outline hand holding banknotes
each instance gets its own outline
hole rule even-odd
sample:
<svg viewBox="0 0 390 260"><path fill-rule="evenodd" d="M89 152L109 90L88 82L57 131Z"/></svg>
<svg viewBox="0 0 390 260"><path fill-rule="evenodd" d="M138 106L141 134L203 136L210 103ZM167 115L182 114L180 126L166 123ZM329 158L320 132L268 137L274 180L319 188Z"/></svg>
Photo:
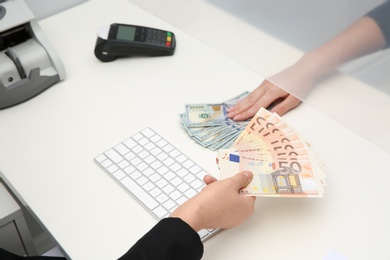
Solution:
<svg viewBox="0 0 390 260"><path fill-rule="evenodd" d="M236 174L232 177L227 179L218 181L213 177L206 175L204 179L207 185L199 194L189 200L179 207L172 213L171 217L176 217L180 218L191 226L196 231L206 228L209 229L220 228L227 229L238 225L245 221L254 211L254 207L255 197L239 195L239 190L249 184L253 177L253 174L249 171L243 171L243 172Z"/></svg>

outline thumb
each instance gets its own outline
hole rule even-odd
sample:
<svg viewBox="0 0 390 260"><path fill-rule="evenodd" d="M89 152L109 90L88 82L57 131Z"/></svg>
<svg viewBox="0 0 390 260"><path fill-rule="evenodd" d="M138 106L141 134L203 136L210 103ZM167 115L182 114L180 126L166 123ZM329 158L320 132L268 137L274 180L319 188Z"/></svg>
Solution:
<svg viewBox="0 0 390 260"><path fill-rule="evenodd" d="M236 186L237 190L242 188L246 186L250 183L253 178L253 173L249 171L243 171L233 176L232 178Z"/></svg>

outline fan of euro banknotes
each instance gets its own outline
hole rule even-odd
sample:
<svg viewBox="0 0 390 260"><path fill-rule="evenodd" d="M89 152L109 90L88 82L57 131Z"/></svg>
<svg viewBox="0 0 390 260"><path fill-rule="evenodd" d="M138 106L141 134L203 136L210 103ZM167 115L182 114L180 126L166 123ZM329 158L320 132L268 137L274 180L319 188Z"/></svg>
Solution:
<svg viewBox="0 0 390 260"><path fill-rule="evenodd" d="M213 150L218 150L217 161L220 172L220 179L228 178L239 172L246 170L252 171L254 175L253 181L240 192L253 196L288 197L323 197L324 192L323 188L326 184L323 166L317 156L311 151L310 146L292 127L285 123L280 116L265 109L261 108L251 120L238 123L226 118L226 109L236 103L249 93L246 92L234 98L220 104L196 104L186 105L186 113L181 115L182 124L192 138L202 145Z"/></svg>

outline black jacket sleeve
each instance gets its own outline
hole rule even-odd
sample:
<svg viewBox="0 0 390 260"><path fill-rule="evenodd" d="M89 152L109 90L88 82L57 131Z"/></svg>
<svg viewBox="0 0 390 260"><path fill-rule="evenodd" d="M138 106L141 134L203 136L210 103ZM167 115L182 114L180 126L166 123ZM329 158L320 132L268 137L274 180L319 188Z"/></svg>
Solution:
<svg viewBox="0 0 390 260"><path fill-rule="evenodd" d="M126 254L119 258L121 260L149 260L153 259L164 260L198 260L202 258L203 252L203 245L198 234L185 222L178 218L166 218L157 223L153 228L134 244Z"/></svg>
<svg viewBox="0 0 390 260"><path fill-rule="evenodd" d="M366 16L371 17L377 23L381 30L384 36L387 43L386 47L388 48L390 45L390 1L387 1L375 8L373 10L366 14Z"/></svg>

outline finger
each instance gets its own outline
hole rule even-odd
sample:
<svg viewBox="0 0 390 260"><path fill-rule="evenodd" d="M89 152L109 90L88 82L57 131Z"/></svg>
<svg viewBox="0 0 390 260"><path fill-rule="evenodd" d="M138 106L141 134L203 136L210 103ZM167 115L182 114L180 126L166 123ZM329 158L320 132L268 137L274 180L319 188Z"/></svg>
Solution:
<svg viewBox="0 0 390 260"><path fill-rule="evenodd" d="M247 119L254 116L259 110L262 107L267 108L274 102L279 99L283 99L285 96L283 92L269 92L264 94L261 98L248 109L240 114L236 115L233 119L233 120L238 121L246 120Z"/></svg>
<svg viewBox="0 0 390 260"><path fill-rule="evenodd" d="M296 107L300 104L301 101L297 98L293 96L290 94L281 102L274 107L272 108L271 112L275 112L279 115L281 116L288 112L290 110Z"/></svg>
<svg viewBox="0 0 390 260"><path fill-rule="evenodd" d="M203 179L206 184L207 185L208 185L218 180L214 177L209 175L205 175Z"/></svg>
<svg viewBox="0 0 390 260"><path fill-rule="evenodd" d="M261 87L261 85L257 88L245 98L241 100L234 106L228 110L228 112L227 117L232 118L239 114L248 109L258 102L264 94L265 92L264 88Z"/></svg>
<svg viewBox="0 0 390 260"><path fill-rule="evenodd" d="M253 173L249 171L244 171L237 174L232 177L231 178L234 183L235 186L237 190L238 190L246 186L250 183L253 178Z"/></svg>
<svg viewBox="0 0 390 260"><path fill-rule="evenodd" d="M239 114L235 115L232 119L235 121L243 121L248 119L249 118L253 117L261 107L260 101L259 103L254 104L248 109Z"/></svg>

